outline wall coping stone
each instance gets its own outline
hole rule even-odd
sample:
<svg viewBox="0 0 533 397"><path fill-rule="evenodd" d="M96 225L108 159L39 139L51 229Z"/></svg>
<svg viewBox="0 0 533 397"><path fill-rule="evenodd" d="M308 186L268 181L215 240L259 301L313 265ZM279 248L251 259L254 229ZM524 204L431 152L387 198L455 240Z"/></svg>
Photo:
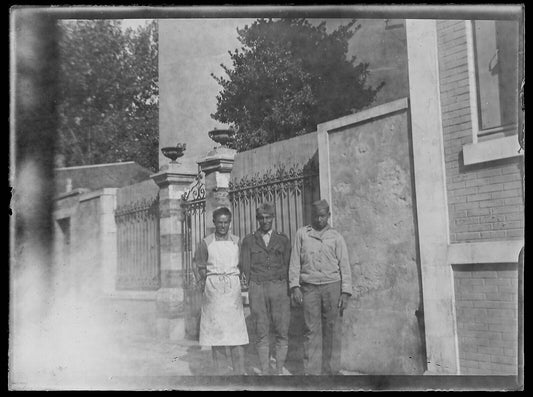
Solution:
<svg viewBox="0 0 533 397"><path fill-rule="evenodd" d="M68 192L64 192L57 194L54 198L54 200L58 201L69 197L77 195L81 195L85 193L89 192L89 190L85 188L77 188Z"/></svg>
<svg viewBox="0 0 533 397"><path fill-rule="evenodd" d="M115 195L118 189L116 188L105 188L94 191L92 191L82 194L79 199L80 202L90 200L105 195Z"/></svg>
<svg viewBox="0 0 533 397"><path fill-rule="evenodd" d="M180 164L176 164L170 163L167 168L162 168L160 172L150 175L152 179L160 188L168 186L169 184L182 185L189 185L194 179L196 175L189 172L184 172L179 169Z"/></svg>
<svg viewBox="0 0 533 397"><path fill-rule="evenodd" d="M407 109L409 105L409 101L407 97L396 100L380 105L352 114L319 124L317 130L321 131L325 130L329 133L334 132L335 129L338 129L362 122L367 122L372 119L380 117L402 110Z"/></svg>

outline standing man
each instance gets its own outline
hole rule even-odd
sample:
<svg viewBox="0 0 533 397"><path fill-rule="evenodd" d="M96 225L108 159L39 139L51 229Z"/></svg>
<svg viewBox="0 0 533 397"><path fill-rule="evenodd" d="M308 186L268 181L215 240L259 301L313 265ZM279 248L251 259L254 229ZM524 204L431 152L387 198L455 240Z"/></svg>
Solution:
<svg viewBox="0 0 533 397"><path fill-rule="evenodd" d="M217 374L223 374L226 363L226 347L230 348L234 375L245 375L244 362L244 350L243 346L249 342L244 313L241 293L240 274L238 266L239 258L239 238L229 233L232 215L229 209L225 207L220 207L213 212L213 220L215 227L215 233L206 236L199 245L195 257L195 275L197 279L204 288L201 311L199 343L203 346L211 346L213 359Z"/></svg>
<svg viewBox="0 0 533 397"><path fill-rule="evenodd" d="M263 375L270 375L270 369L269 338L271 325L273 325L275 337L276 374L282 375L288 348L288 333L290 317L290 298L288 292L288 269L291 249L289 240L287 236L272 230L272 223L275 215L274 206L269 203L263 203L256 209L256 219L259 225L259 229L245 237L242 243L241 256L241 264L244 275L248 281L250 309L255 322L257 335L256 346Z"/></svg>
<svg viewBox="0 0 533 397"><path fill-rule="evenodd" d="M330 217L329 204L324 199L313 203L312 208L312 224L301 228L297 231L290 260L289 277L289 286L293 303L297 305L303 305L304 319L304 369L306 375L337 374L340 368L340 334L338 325L338 317L345 309L352 292L351 271L346 244L342 236L327 223Z"/></svg>

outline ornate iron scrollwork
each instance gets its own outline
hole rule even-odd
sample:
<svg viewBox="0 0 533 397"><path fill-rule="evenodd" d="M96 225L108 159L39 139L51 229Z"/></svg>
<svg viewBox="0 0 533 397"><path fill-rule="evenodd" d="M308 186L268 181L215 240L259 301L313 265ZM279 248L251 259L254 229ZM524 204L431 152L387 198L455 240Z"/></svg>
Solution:
<svg viewBox="0 0 533 397"><path fill-rule="evenodd" d="M240 197L239 193L248 190L255 189L259 192L267 193L273 189L285 189L289 187L300 187L306 178L315 177L318 175L317 164L313 162L307 166L303 167L297 164L289 166L280 163L274 170L270 169L266 171L261 175L259 172L251 176L245 175L239 180L234 180L230 181L229 188L230 193L236 197Z"/></svg>
<svg viewBox="0 0 533 397"><path fill-rule="evenodd" d="M188 190L183 193L182 198L183 201L188 202L204 200L206 196L205 188L205 184L204 173L200 172L197 176L194 183Z"/></svg>

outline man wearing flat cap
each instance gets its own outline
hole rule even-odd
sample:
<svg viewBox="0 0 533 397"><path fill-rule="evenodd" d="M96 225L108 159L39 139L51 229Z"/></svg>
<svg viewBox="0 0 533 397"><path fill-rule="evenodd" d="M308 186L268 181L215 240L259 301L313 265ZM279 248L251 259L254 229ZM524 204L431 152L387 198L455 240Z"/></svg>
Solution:
<svg viewBox="0 0 533 397"><path fill-rule="evenodd" d="M275 340L276 374L281 375L285 373L284 365L288 348L288 334L290 315L290 299L288 291L288 268L291 248L289 239L286 235L272 230L272 225L275 213L275 207L270 203L263 203L256 209L256 219L259 225L258 230L246 236L242 241L240 263L244 275L248 283L250 308L256 327L256 348L260 363L262 376L272 374L270 367L270 343L269 339L271 324L274 330Z"/></svg>
<svg viewBox="0 0 533 397"><path fill-rule="evenodd" d="M342 235L328 224L330 215L329 204L324 200L313 202L312 209L312 224L298 229L294 241L290 260L289 275L289 285L292 300L295 305L302 305L304 314L304 369L306 375L337 374L340 368L340 334L338 318L347 306L348 300L352 293L351 272L346 244Z"/></svg>

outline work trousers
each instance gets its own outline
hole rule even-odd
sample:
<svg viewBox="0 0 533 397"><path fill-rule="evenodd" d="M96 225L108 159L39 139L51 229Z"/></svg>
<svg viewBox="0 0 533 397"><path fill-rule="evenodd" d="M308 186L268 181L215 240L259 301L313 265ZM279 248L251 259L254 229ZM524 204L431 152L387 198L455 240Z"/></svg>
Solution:
<svg viewBox="0 0 533 397"><path fill-rule="evenodd" d="M305 373L311 375L330 374L334 374L338 372L340 368L340 334L339 311L338 304L341 291L341 281L319 285L302 283L301 288L303 296L304 328L304 369Z"/></svg>
<svg viewBox="0 0 533 397"><path fill-rule="evenodd" d="M255 343L261 367L262 372L266 374L270 373L270 366L269 362L270 350L270 342L269 338L271 325L273 326L275 339L275 346L276 350L275 355L277 372L281 373L286 359L288 347L288 333L290 317L290 298L288 294L288 287L287 280L277 280L256 282L252 280L249 284L249 294L250 308L256 327L256 339Z"/></svg>

